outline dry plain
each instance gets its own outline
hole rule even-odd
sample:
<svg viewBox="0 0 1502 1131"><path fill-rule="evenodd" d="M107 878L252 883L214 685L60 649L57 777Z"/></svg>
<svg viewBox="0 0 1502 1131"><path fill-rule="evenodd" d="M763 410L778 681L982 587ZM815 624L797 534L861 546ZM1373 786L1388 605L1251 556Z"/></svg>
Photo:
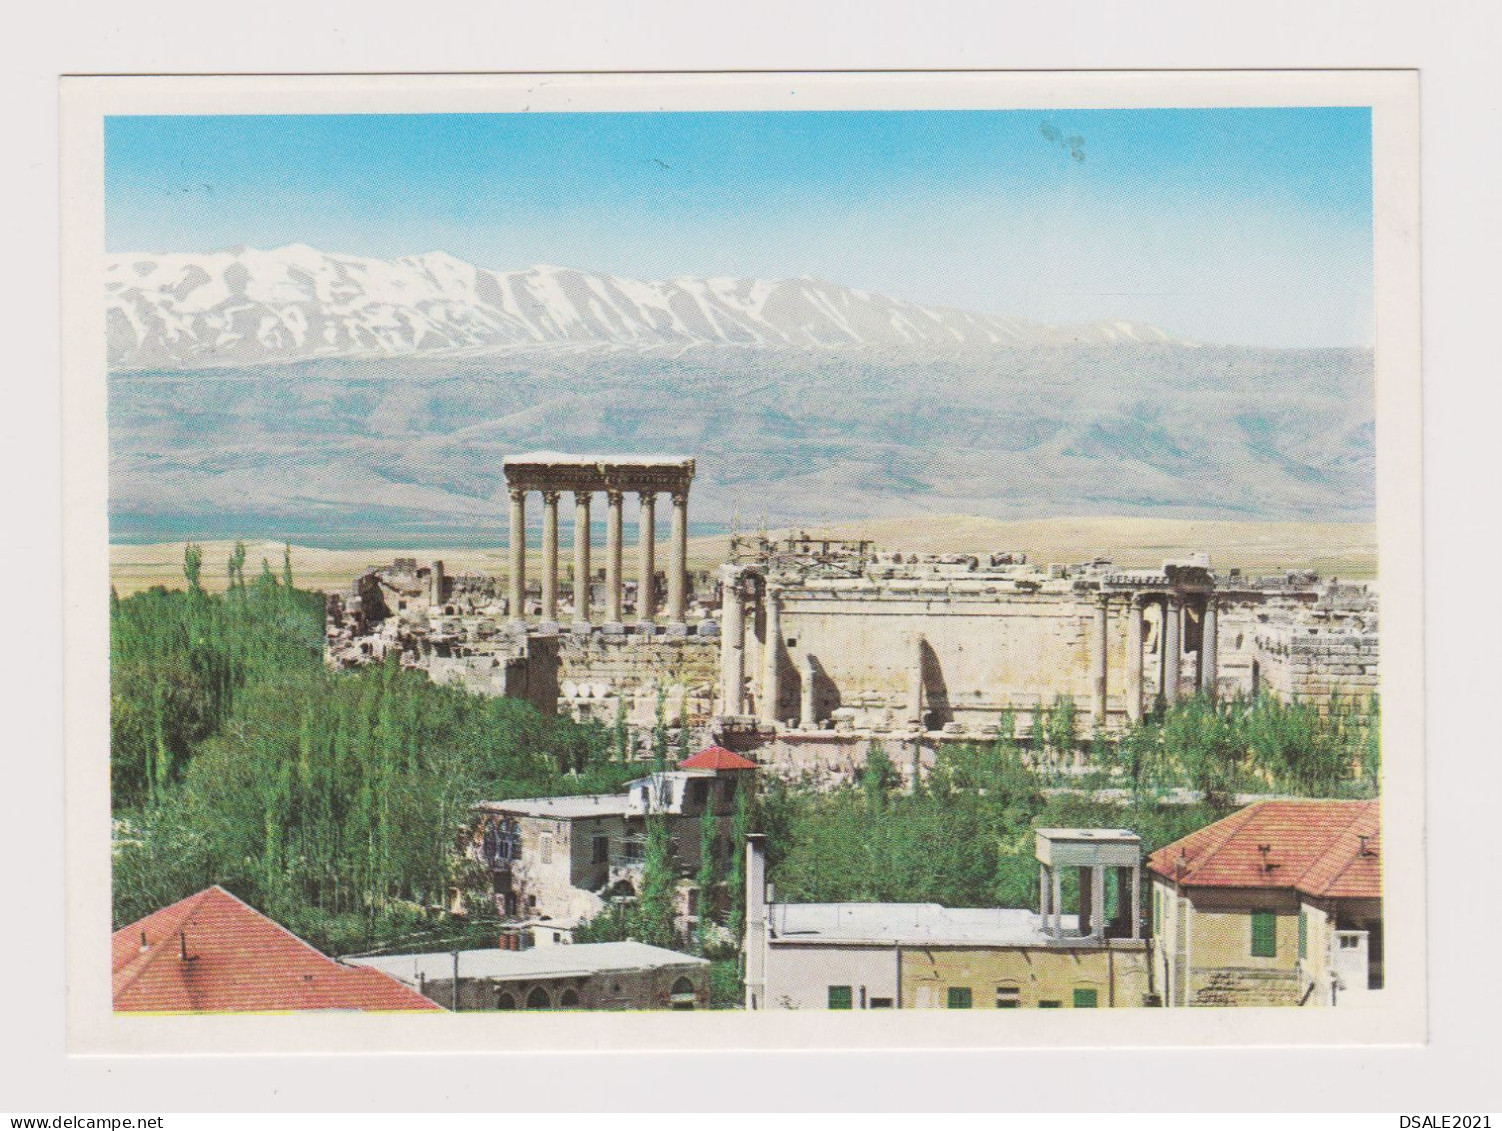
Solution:
<svg viewBox="0 0 1502 1131"><path fill-rule="evenodd" d="M1003 520L963 515L936 515L908 518L862 520L802 528L815 537L874 539L879 549L923 553L983 553L1020 550L1038 563L1074 563L1105 556L1123 566L1150 566L1194 550L1208 553L1217 572L1237 567L1253 575L1294 568L1313 569L1326 576L1374 579L1377 561L1375 525L1367 523L1244 522L1112 517ZM443 560L449 573L477 572L503 576L508 569L505 546L332 550L293 544L291 554L294 577L300 588L340 590L367 567L401 556ZM157 585L182 587L184 542L117 544L110 546L110 579L121 597ZM231 541L205 541L203 579L210 590L223 590ZM690 539L690 567L703 570L726 560L728 535ZM247 541L247 575L257 572L263 559L280 574L284 546L280 542ZM563 531L561 559L568 571L567 530ZM627 576L634 566L634 552L627 552ZM667 546L660 542L657 561L663 561Z"/></svg>

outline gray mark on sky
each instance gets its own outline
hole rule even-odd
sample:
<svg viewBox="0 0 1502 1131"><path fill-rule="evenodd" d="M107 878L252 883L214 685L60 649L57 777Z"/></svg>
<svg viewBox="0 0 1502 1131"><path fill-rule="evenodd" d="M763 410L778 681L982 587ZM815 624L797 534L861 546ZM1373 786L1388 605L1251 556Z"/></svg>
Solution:
<svg viewBox="0 0 1502 1131"><path fill-rule="evenodd" d="M1084 137L1076 134L1066 135L1049 120L1045 119L1040 126L1040 132L1047 141L1067 151L1072 159L1079 163L1083 163L1086 159L1084 148Z"/></svg>

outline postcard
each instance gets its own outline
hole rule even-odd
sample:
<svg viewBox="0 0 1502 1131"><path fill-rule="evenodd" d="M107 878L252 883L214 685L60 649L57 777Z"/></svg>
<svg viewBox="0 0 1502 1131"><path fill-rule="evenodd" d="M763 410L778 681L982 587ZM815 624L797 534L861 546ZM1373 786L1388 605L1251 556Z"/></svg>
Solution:
<svg viewBox="0 0 1502 1131"><path fill-rule="evenodd" d="M1425 1013L1416 78L1403 71L78 78L64 80L69 1045L92 1052L1392 1044L1423 1040Z"/></svg>

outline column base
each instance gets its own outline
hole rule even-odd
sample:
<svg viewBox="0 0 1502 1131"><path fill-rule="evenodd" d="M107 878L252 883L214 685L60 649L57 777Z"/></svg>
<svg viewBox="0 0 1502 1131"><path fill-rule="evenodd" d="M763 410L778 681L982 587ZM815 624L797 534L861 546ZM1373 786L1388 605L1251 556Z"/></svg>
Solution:
<svg viewBox="0 0 1502 1131"><path fill-rule="evenodd" d="M591 631L593 627L589 622L574 621L570 626L570 631L575 634L584 635L588 635Z"/></svg>
<svg viewBox="0 0 1502 1131"><path fill-rule="evenodd" d="M719 622L711 618L706 618L696 625L697 635L707 637L715 637L720 635Z"/></svg>
<svg viewBox="0 0 1502 1131"><path fill-rule="evenodd" d="M507 630L514 632L526 632L530 626L527 621L519 619L512 619L507 624Z"/></svg>
<svg viewBox="0 0 1502 1131"><path fill-rule="evenodd" d="M551 636L555 636L559 634L560 626L558 622L553 620L545 620L537 622L535 630L538 635Z"/></svg>
<svg viewBox="0 0 1502 1131"><path fill-rule="evenodd" d="M621 622L606 622L600 626L602 633L607 636L621 636L625 635L627 630L625 624Z"/></svg>
<svg viewBox="0 0 1502 1131"><path fill-rule="evenodd" d="M666 627L666 631L669 636L685 636L689 635L689 624L681 622L671 622Z"/></svg>
<svg viewBox="0 0 1502 1131"><path fill-rule="evenodd" d="M651 621L643 621L635 624L633 627L636 632L641 635L655 635L657 628L656 622Z"/></svg>

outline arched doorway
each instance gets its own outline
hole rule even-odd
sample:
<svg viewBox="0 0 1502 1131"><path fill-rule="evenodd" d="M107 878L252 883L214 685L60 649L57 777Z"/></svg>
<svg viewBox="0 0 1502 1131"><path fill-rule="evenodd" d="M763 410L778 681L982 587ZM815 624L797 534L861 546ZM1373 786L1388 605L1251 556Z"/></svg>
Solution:
<svg viewBox="0 0 1502 1131"><path fill-rule="evenodd" d="M526 1008L530 1010L546 1010L552 1008L551 1000L546 990L539 986L530 991L526 999Z"/></svg>
<svg viewBox="0 0 1502 1131"><path fill-rule="evenodd" d="M580 1003L579 995L577 991L571 988L563 990L560 996L559 1003L559 1008L578 1008Z"/></svg>
<svg viewBox="0 0 1502 1131"><path fill-rule="evenodd" d="M508 1011L514 1011L517 1007L515 998L510 992L501 991L497 997L495 1007L497 1010Z"/></svg>
<svg viewBox="0 0 1502 1131"><path fill-rule="evenodd" d="M695 988L691 980L686 977L679 977L672 983L669 1000L670 1008L674 1010L693 1010L696 1006L696 995Z"/></svg>

